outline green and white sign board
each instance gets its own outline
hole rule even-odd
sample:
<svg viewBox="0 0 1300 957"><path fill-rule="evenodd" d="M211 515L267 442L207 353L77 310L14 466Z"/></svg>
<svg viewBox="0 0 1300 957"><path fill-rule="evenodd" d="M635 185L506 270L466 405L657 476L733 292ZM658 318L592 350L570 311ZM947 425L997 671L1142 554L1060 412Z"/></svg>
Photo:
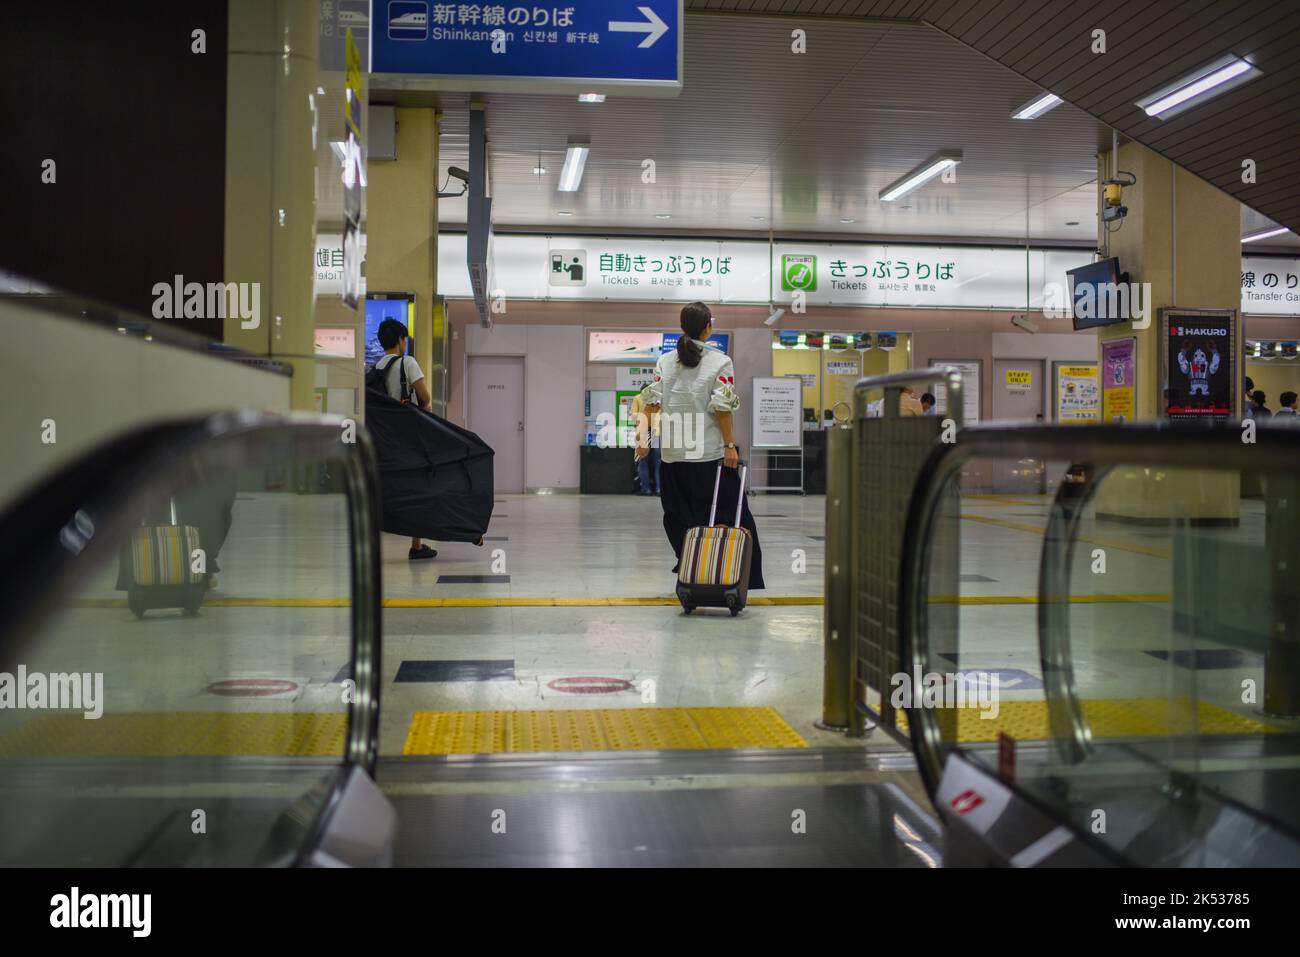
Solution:
<svg viewBox="0 0 1300 957"><path fill-rule="evenodd" d="M814 292L817 288L817 257L813 255L795 254L784 254L782 258L782 268L781 273L782 289L786 291L795 291Z"/></svg>

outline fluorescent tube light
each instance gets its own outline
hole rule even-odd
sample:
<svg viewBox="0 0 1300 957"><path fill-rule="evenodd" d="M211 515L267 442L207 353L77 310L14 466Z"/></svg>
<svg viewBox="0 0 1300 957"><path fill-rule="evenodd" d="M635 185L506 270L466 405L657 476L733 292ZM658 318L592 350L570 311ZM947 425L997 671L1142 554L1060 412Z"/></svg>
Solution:
<svg viewBox="0 0 1300 957"><path fill-rule="evenodd" d="M570 139L563 168L559 179L558 190L565 192L574 192L578 190L582 178L590 148L589 142Z"/></svg>
<svg viewBox="0 0 1300 957"><path fill-rule="evenodd" d="M1239 57L1228 55L1209 64L1182 79L1159 90L1135 103L1149 115L1164 119L1178 114L1212 97L1225 92L1261 75L1261 71Z"/></svg>
<svg viewBox="0 0 1300 957"><path fill-rule="evenodd" d="M578 95L578 102L583 103L593 103L597 104L605 102L606 98L605 94L597 93L583 93Z"/></svg>
<svg viewBox="0 0 1300 957"><path fill-rule="evenodd" d="M1287 227L1271 228L1242 237L1241 243L1248 243L1284 234L1290 231Z"/></svg>
<svg viewBox="0 0 1300 957"><path fill-rule="evenodd" d="M890 202L917 188L962 161L962 153L958 150L940 151L903 177L881 191L879 198L883 202Z"/></svg>
<svg viewBox="0 0 1300 957"><path fill-rule="evenodd" d="M1011 115L1013 119L1026 120L1033 119L1049 111L1062 102L1060 97L1051 93L1044 93L1024 105Z"/></svg>

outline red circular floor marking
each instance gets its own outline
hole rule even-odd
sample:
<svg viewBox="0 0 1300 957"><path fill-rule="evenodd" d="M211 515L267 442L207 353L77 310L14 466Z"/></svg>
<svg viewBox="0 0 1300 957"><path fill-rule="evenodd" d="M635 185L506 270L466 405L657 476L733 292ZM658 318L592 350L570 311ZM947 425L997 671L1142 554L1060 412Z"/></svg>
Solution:
<svg viewBox="0 0 1300 957"><path fill-rule="evenodd" d="M557 692L575 694L602 694L615 693L633 690L632 683L623 679L604 677L580 676L574 677L558 678L548 683L547 687Z"/></svg>
<svg viewBox="0 0 1300 957"><path fill-rule="evenodd" d="M297 683L282 679L258 678L238 678L219 681L211 684L206 689L209 693L225 696L247 696L251 697L275 695L295 691L298 687Z"/></svg>

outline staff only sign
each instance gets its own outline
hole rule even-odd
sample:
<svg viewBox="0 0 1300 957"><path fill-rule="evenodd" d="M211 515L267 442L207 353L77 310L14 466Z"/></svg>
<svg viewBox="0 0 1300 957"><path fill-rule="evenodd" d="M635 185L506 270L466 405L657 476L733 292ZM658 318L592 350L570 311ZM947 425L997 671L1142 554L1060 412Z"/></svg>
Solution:
<svg viewBox="0 0 1300 957"><path fill-rule="evenodd" d="M1162 328L1165 334L1164 369L1166 414L1170 420L1193 421L1227 419L1233 416L1234 380L1234 312L1230 310L1192 310L1167 308L1162 310Z"/></svg>

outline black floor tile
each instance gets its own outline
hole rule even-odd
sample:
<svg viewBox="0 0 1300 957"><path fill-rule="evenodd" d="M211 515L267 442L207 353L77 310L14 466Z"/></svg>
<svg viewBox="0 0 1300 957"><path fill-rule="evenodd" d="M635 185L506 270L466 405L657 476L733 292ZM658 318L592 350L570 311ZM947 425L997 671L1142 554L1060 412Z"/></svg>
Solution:
<svg viewBox="0 0 1300 957"><path fill-rule="evenodd" d="M506 584L511 582L511 575L453 575L440 575L437 580L437 584Z"/></svg>
<svg viewBox="0 0 1300 957"><path fill-rule="evenodd" d="M398 682L439 682L515 680L515 660L403 660L394 680Z"/></svg>
<svg viewBox="0 0 1300 957"><path fill-rule="evenodd" d="M1256 664L1260 661L1259 656L1232 649L1186 649L1173 652L1172 661L1179 667L1196 670L1217 670L1244 667ZM1163 661L1170 661L1170 652L1166 650L1144 650L1143 653Z"/></svg>

